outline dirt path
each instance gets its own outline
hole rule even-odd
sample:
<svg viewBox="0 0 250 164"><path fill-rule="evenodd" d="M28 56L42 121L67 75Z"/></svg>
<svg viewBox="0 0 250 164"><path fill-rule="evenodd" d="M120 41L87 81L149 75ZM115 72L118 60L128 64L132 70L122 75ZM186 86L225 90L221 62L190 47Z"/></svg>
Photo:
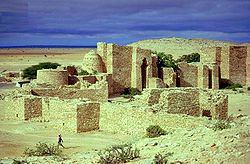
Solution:
<svg viewBox="0 0 250 164"><path fill-rule="evenodd" d="M0 158L7 157L12 157L21 156L26 147L34 147L35 144L39 142L46 142L52 144L57 144L57 138L58 134L51 129L45 130L40 126L43 126L39 123L28 123L8 121L8 122L4 121L0 121L0 149L5 151L0 151ZM93 151L103 149L112 145L122 143L120 142L131 140L132 138L128 136L124 136L107 133L99 131L83 133L82 134L64 133L62 134L64 142L65 149L63 149L63 153L68 154L76 153L81 152ZM42 129L44 130L38 130Z"/></svg>

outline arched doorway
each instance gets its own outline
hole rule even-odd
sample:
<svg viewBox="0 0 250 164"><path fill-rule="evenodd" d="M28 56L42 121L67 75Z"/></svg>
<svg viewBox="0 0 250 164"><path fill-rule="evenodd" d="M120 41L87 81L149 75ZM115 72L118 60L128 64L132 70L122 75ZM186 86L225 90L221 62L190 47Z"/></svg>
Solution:
<svg viewBox="0 0 250 164"><path fill-rule="evenodd" d="M147 74L147 68L148 64L147 66L147 61L145 57L142 62L141 69L141 75L142 85L142 89L146 88Z"/></svg>

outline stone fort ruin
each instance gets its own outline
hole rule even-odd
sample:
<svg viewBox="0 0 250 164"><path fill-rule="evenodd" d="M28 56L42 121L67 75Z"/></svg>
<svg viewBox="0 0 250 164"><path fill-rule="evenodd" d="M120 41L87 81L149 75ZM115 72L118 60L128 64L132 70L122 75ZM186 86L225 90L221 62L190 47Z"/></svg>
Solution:
<svg viewBox="0 0 250 164"><path fill-rule="evenodd" d="M93 50L84 55L82 63L82 70L88 71L88 75L77 75L77 70L73 66L61 67L57 69L45 69L37 71L37 79L30 84L26 85L22 94L14 95L10 97L3 97L1 101L0 106L4 111L0 114L0 119L37 120L35 119L45 120L58 129L73 132L84 132L99 129L100 103L108 101L109 97L122 94L125 88L136 88L143 93L137 101L139 101L164 113L185 114L195 116L206 116L215 119L227 119L228 103L228 97L221 92L217 91L223 83L238 83L244 86L250 86L250 48L245 46L216 47L212 47L200 50L202 60L198 63L178 63L178 71L175 72L172 68L162 68L162 73L161 78L158 77L157 56L150 50L142 49L137 47L123 46L98 42L96 51Z"/></svg>

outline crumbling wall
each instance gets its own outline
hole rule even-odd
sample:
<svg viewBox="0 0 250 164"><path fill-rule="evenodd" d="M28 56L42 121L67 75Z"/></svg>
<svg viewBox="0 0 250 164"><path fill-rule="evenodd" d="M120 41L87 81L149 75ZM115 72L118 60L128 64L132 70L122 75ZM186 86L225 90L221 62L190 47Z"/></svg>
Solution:
<svg viewBox="0 0 250 164"><path fill-rule="evenodd" d="M68 85L68 74L67 70L48 69L41 69L43 70L38 70L37 73L37 83L40 84L49 84L55 86Z"/></svg>
<svg viewBox="0 0 250 164"><path fill-rule="evenodd" d="M95 102L87 102L83 103L77 104L77 133L90 131L94 130L98 130L99 128L100 110L100 104Z"/></svg>
<svg viewBox="0 0 250 164"><path fill-rule="evenodd" d="M210 117L216 119L227 119L228 117L228 96L223 94L222 92L216 91L216 92L211 90L207 91L204 90L203 92L200 92L200 115Z"/></svg>
<svg viewBox="0 0 250 164"><path fill-rule="evenodd" d="M162 68L163 76L163 81L167 86L168 87L176 87L176 77L177 79L176 75L176 72L174 72L173 68L162 67L164 68Z"/></svg>
<svg viewBox="0 0 250 164"><path fill-rule="evenodd" d="M101 102L109 100L108 99L108 87L106 86L101 87L103 88L88 88L84 89L66 88L33 88L31 91L32 94L36 96L56 97L58 97L64 99L88 99L92 101L97 101Z"/></svg>
<svg viewBox="0 0 250 164"><path fill-rule="evenodd" d="M1 110L0 115L0 119L3 120L24 120L24 110L25 112L24 106L25 108L24 102L24 98L22 97L7 97L1 100L0 101L0 108Z"/></svg>
<svg viewBox="0 0 250 164"><path fill-rule="evenodd" d="M224 119L228 118L228 97L221 92L214 90L208 90L197 88L166 88L148 89L144 90L142 95L138 101L143 102L149 106L153 106L157 110L162 112L192 115L193 116L205 116L210 117L214 119Z"/></svg>
<svg viewBox="0 0 250 164"><path fill-rule="evenodd" d="M133 49L132 47L124 46L120 46L113 44L108 44L107 47L107 73L112 74L113 82L113 93L121 93L124 89L125 88L131 87L131 81L132 61L132 55Z"/></svg>
<svg viewBox="0 0 250 164"><path fill-rule="evenodd" d="M209 70L211 74L211 77L209 74L209 79L207 80L211 81L211 86L208 87L214 89L219 89L220 75L219 70L220 72L219 68L220 69L218 65L215 63L209 63L207 64L209 69Z"/></svg>
<svg viewBox="0 0 250 164"><path fill-rule="evenodd" d="M180 62L182 63L178 63L178 69L179 69L178 71L180 87L197 87L198 85L198 69L197 65L193 64L194 63L190 63Z"/></svg>
<svg viewBox="0 0 250 164"><path fill-rule="evenodd" d="M148 83L148 88L166 88L166 86L162 80L160 78L152 77L153 78L149 78Z"/></svg>
<svg viewBox="0 0 250 164"><path fill-rule="evenodd" d="M57 129L61 132L65 131L72 132L77 132L77 120L76 103L80 102L76 100L62 100L58 98L43 98L43 117L42 115L44 121L49 122L50 126L53 126L53 128Z"/></svg>
<svg viewBox="0 0 250 164"><path fill-rule="evenodd" d="M25 97L24 100L24 120L29 120L33 118L41 117L42 115L42 99L41 97L37 97L31 96L33 97Z"/></svg>
<svg viewBox="0 0 250 164"><path fill-rule="evenodd" d="M157 55L153 54L152 57L152 77L158 77L158 70L157 63L158 59Z"/></svg>
<svg viewBox="0 0 250 164"><path fill-rule="evenodd" d="M144 88L148 87L149 78L153 77L153 70L157 69L152 67L155 67L155 65L152 65L152 54L151 50L143 49L136 47L133 48L132 63L131 82L131 86L140 90L141 92Z"/></svg>
<svg viewBox="0 0 250 164"><path fill-rule="evenodd" d="M229 80L233 83L238 83L242 85L246 85L247 69L247 47L245 46L230 46L229 51Z"/></svg>
<svg viewBox="0 0 250 164"><path fill-rule="evenodd" d="M101 57L103 61L105 66L104 71L105 69L105 73L107 71L107 67L106 69L108 63L107 62L107 43L103 42L98 42L97 45L97 52Z"/></svg>
<svg viewBox="0 0 250 164"><path fill-rule="evenodd" d="M200 62L203 63L215 63L219 65L220 65L221 61L222 52L222 48L220 47L204 47L206 48L202 48L201 51Z"/></svg>
<svg viewBox="0 0 250 164"><path fill-rule="evenodd" d="M222 47L221 56L221 62L220 66L221 78L223 80L229 80L229 47Z"/></svg>
<svg viewBox="0 0 250 164"><path fill-rule="evenodd" d="M207 65L199 64L198 67L198 78L199 76L198 81L198 87L206 89L209 88L209 69Z"/></svg>
<svg viewBox="0 0 250 164"><path fill-rule="evenodd" d="M181 89L177 88L173 88L161 93L159 101L159 108L164 112L172 113L177 114L175 113L184 114L195 116L199 116L200 105L199 102L199 90L190 88Z"/></svg>

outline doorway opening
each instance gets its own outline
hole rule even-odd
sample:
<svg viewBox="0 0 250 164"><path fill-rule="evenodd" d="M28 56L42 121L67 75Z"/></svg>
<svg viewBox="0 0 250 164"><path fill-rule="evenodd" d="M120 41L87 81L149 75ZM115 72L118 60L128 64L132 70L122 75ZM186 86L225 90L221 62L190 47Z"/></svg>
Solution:
<svg viewBox="0 0 250 164"><path fill-rule="evenodd" d="M141 66L141 75L142 85L142 89L146 88L146 83L147 79L146 75L147 77L147 65L148 67L146 58L144 58Z"/></svg>

